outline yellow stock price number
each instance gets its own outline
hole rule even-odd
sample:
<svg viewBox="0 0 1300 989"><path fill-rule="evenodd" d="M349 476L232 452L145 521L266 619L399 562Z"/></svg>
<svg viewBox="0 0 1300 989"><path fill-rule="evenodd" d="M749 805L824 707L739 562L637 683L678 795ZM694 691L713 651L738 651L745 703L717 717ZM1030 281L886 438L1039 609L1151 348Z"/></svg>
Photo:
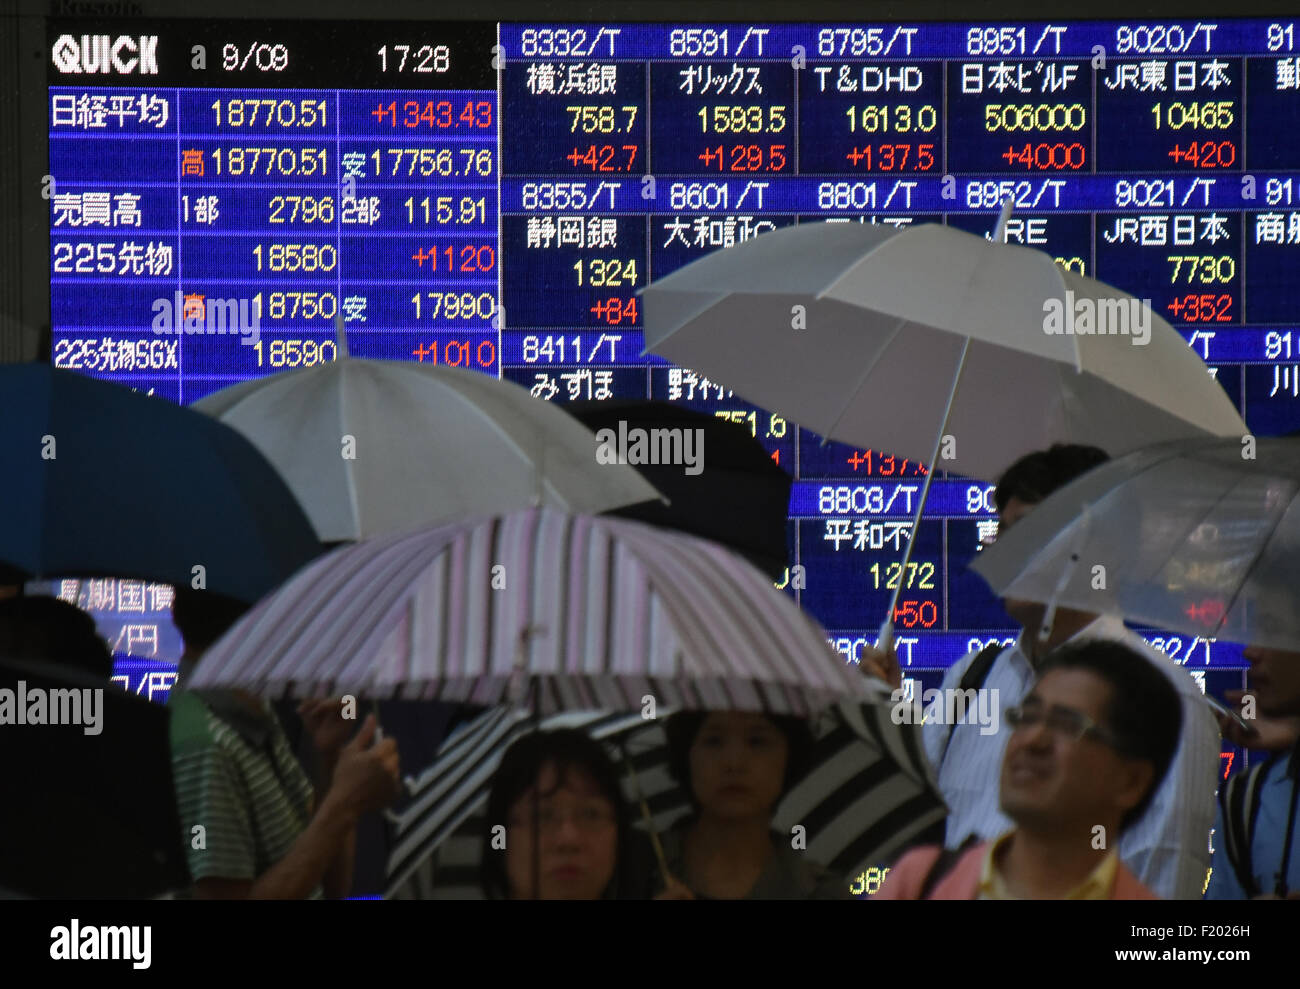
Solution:
<svg viewBox="0 0 1300 989"><path fill-rule="evenodd" d="M762 106L736 106L720 105L700 108L699 113L703 133L736 133L741 134L764 133L780 133L785 129L787 121L787 109L786 105Z"/></svg>
<svg viewBox="0 0 1300 989"><path fill-rule="evenodd" d="M279 291L269 293L266 300L266 308L263 310L263 293L259 292L253 297L259 316L266 315L273 319L317 319L333 319L338 309L337 298L333 293L310 291Z"/></svg>
<svg viewBox="0 0 1300 989"><path fill-rule="evenodd" d="M226 149L217 148L210 152L215 168L215 174L233 176L287 176L300 177L325 176L328 169L328 149L305 147L234 147Z"/></svg>
<svg viewBox="0 0 1300 989"><path fill-rule="evenodd" d="M571 115L571 133L595 133L606 134L631 132L637 116L638 107L634 105L615 107L611 105L570 105L565 107L565 111ZM620 115L623 119L620 124Z"/></svg>
<svg viewBox="0 0 1300 989"><path fill-rule="evenodd" d="M845 112L850 124L849 130L854 133L861 131L867 133L890 132L894 133L927 132L933 131L937 125L937 109L932 105L923 105L916 108L906 105L872 105L863 107L850 107Z"/></svg>
<svg viewBox="0 0 1300 989"><path fill-rule="evenodd" d="M252 251L257 258L257 271L267 270L277 272L304 272L333 271L337 265L337 250L333 245L325 244L273 243L268 245L258 244Z"/></svg>
<svg viewBox="0 0 1300 989"><path fill-rule="evenodd" d="M268 223L310 224L314 223L331 224L335 221L335 204L332 196L318 197L307 195L276 195L270 200L268 207L271 211L268 219Z"/></svg>
<svg viewBox="0 0 1300 989"><path fill-rule="evenodd" d="M749 424L751 435L757 438L757 423L758 417L756 412L740 410L715 410L715 416L724 420L741 424ZM764 438L783 438L787 431L787 421L780 416L771 413Z"/></svg>
<svg viewBox="0 0 1300 989"><path fill-rule="evenodd" d="M428 292L414 294L410 300L415 308L415 319L490 319L496 312L495 297L491 292L478 293L468 292Z"/></svg>
<svg viewBox="0 0 1300 989"><path fill-rule="evenodd" d="M455 175L489 177L493 174L492 148L445 148L391 148L373 151L370 156L374 176L403 177L429 177L435 175L446 177Z"/></svg>
<svg viewBox="0 0 1300 989"><path fill-rule="evenodd" d="M1187 127L1214 130L1222 130L1231 127L1235 121L1235 101L1206 101L1202 102L1155 104L1151 109L1155 122L1155 129L1179 130Z"/></svg>
<svg viewBox="0 0 1300 989"><path fill-rule="evenodd" d="M442 196L434 198L426 196L418 200L414 197L408 197L403 204L406 208L408 224L470 224L486 222L486 197L478 197L464 196L457 199L451 196Z"/></svg>
<svg viewBox="0 0 1300 989"><path fill-rule="evenodd" d="M1167 261L1174 265L1170 283L1178 283L1180 274L1187 283L1213 284L1230 282L1235 276L1235 259L1227 255L1217 257L1213 256L1192 256L1175 255L1167 257Z"/></svg>
<svg viewBox="0 0 1300 989"><path fill-rule="evenodd" d="M627 285L636 286L638 279L636 259L588 259L578 261L572 266L577 273L579 286L604 287L622 287Z"/></svg>
<svg viewBox="0 0 1300 989"><path fill-rule="evenodd" d="M328 127L327 101L323 99L256 99L232 98L224 102L224 118L222 100L216 100L210 105L215 114L215 123L218 128L225 126L233 128L258 126L294 128Z"/></svg>
<svg viewBox="0 0 1300 989"><path fill-rule="evenodd" d="M257 365L284 368L311 366L335 360L337 356L337 344L333 341L317 341L305 339L281 339L269 341L259 340L252 345L257 357Z"/></svg>
<svg viewBox="0 0 1300 989"><path fill-rule="evenodd" d="M907 563L906 589L916 588L930 590L935 588L935 564L931 562L912 562ZM902 562L888 563L885 569L885 587L890 590L897 589L902 579ZM881 585L881 568L879 563L874 563L870 569L873 576L874 587L878 589Z"/></svg>
<svg viewBox="0 0 1300 989"><path fill-rule="evenodd" d="M1062 132L1083 130L1087 125L1087 111L1083 103L1067 104L990 104L985 107L985 127L987 132L1008 131L1031 131Z"/></svg>

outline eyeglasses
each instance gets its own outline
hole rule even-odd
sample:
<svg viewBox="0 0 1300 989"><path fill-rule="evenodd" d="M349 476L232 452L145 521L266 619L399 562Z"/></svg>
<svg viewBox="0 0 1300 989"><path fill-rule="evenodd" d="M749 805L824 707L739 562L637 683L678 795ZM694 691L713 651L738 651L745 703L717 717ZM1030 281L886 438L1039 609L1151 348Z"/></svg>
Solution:
<svg viewBox="0 0 1300 989"><path fill-rule="evenodd" d="M543 805L537 817L538 828L542 834L550 834L559 830L564 820L571 820L578 831L585 834L596 833L613 826L615 822L615 816L605 804L595 804L576 808L564 814L559 809ZM511 815L508 821L512 827L532 828L534 819L531 806L526 809Z"/></svg>
<svg viewBox="0 0 1300 989"><path fill-rule="evenodd" d="M1086 737L1091 737L1118 750L1120 746L1114 736L1085 714L1072 708L1055 705L1045 708L1040 704L1011 707L1005 710L1004 716L1014 730L1043 723L1052 734L1067 741L1076 742Z"/></svg>

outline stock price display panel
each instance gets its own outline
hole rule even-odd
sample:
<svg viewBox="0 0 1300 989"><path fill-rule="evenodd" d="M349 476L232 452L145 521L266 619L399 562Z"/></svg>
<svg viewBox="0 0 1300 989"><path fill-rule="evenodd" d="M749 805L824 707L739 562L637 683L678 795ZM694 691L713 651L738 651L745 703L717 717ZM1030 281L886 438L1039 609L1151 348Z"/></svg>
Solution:
<svg viewBox="0 0 1300 989"><path fill-rule="evenodd" d="M946 223L987 235L1005 198L1015 203L1006 239L1045 250L1062 265L1144 297L1183 334L1261 436L1300 426L1300 285L1290 275L1300 260L1300 60L1293 21L850 24L651 24L132 22L132 31L50 20L48 78L52 328L55 363L186 402L246 378L336 359L335 318L342 317L351 354L471 368L520 383L542 401L651 397L691 405L745 425L796 480L788 524L791 559L803 577L784 581L850 660L873 638L894 584L904 584L895 618L903 664L921 688L972 647L1013 634L1010 620L967 565L996 524L990 485L946 475L935 479L912 566L898 564L926 467L882 452L830 444L701 376L643 353L638 288L705 254L790 223ZM1240 646L1149 632L1214 693L1242 683ZM92 592L118 607L116 631L140 661L166 657L161 613L120 615L121 586ZM215 308L227 332L156 333L162 315L211 322ZM66 593L86 603L93 590L72 585Z"/></svg>

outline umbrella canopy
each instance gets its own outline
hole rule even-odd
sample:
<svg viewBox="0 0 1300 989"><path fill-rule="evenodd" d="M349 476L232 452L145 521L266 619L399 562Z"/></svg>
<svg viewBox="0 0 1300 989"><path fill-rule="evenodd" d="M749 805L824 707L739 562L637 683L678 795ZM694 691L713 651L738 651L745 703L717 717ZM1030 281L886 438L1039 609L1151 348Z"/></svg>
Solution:
<svg viewBox="0 0 1300 989"><path fill-rule="evenodd" d="M577 513L592 513L658 498L659 494L632 466L598 463L596 436L561 408L532 397L526 388L473 371L401 361L343 358L234 385L204 398L193 406L241 432L280 470L325 542L341 541L544 504Z"/></svg>
<svg viewBox="0 0 1300 989"><path fill-rule="evenodd" d="M322 550L310 523L281 478L257 449L233 429L172 402L44 364L0 365L0 462L6 470L0 501L0 581L69 576L123 576L191 587L201 573L206 589L251 603Z"/></svg>
<svg viewBox="0 0 1300 989"><path fill-rule="evenodd" d="M668 504L653 501L610 511L614 514L710 539L735 550L775 580L780 580L788 564L786 529L792 478L775 464L765 449L744 425L668 402L636 401L593 401L568 404L567 410L592 430L702 429L703 470L693 475L675 464L638 464L641 474L670 500Z"/></svg>
<svg viewBox="0 0 1300 989"><path fill-rule="evenodd" d="M888 862L926 830L942 822L947 811L933 786L917 728L892 724L887 696L883 691L875 704L840 704L820 713L813 723L814 746L807 771L776 808L772 827L786 834L795 823L807 827L807 855L848 880L865 870ZM408 784L413 799L396 817L387 893L388 898L480 898L477 869L489 825L485 817L492 777L507 747L534 727L530 715L519 709L493 708L463 727L445 743L435 763ZM691 810L689 798L668 772L667 741L660 712L657 720L647 721L638 713L567 712L541 721L541 731L576 727L607 743L617 764L630 763L636 781L625 780L626 796L634 802L644 795L655 831L661 831Z"/></svg>
<svg viewBox="0 0 1300 989"><path fill-rule="evenodd" d="M0 731L0 765L4 766L4 810L0 814L0 884L23 894L41 898L115 899L157 896L184 888L190 883L172 782L168 728L169 710L125 692L109 682L69 668L42 662L0 658L0 689L16 707L40 692L47 698L80 694L80 703L60 702L89 721L85 692L102 689L95 734L87 734L87 724L4 724ZM53 700L48 700L43 719L51 719Z"/></svg>
<svg viewBox="0 0 1300 989"><path fill-rule="evenodd" d="M1060 442L1092 444L1116 454L1161 441L1198 436L1239 436L1247 431L1231 402L1178 333L1148 309L1149 341L1137 346L1140 336L1049 333L1044 304L1051 300L1073 315L1080 301L1127 319L1129 295L1061 268L1040 251L998 243L949 227L927 224L898 228L852 223L812 223L775 230L703 258L642 289L646 347L680 365L705 373L756 403L829 438L931 463L940 437L950 432L957 442L940 467L989 480L1024 453Z"/></svg>
<svg viewBox="0 0 1300 989"><path fill-rule="evenodd" d="M839 699L865 697L866 681L828 647L824 632L762 574L731 552L710 542L621 519L569 515L550 509L536 509L363 542L333 551L258 604L206 653L193 678L192 687L238 687L272 695L327 696L349 693L377 698L421 698L489 706L520 697L526 687L538 695L538 714L575 709L640 710L647 694L669 707L753 710L805 715Z"/></svg>
<svg viewBox="0 0 1300 989"><path fill-rule="evenodd" d="M1154 446L1102 464L1052 494L977 557L973 567L1000 596L1090 611L1116 613L1132 621L1195 636L1294 649L1300 640L1300 617L1292 598L1300 578L1300 439L1258 439L1214 442L1184 441Z"/></svg>

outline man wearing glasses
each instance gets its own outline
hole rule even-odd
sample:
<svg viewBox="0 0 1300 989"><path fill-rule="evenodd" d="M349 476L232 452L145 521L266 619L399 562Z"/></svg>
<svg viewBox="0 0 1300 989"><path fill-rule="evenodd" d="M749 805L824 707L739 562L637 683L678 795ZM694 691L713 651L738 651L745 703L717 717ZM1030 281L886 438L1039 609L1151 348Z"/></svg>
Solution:
<svg viewBox="0 0 1300 989"><path fill-rule="evenodd" d="M1166 676L1122 644L1089 639L1060 648L1043 661L1039 677L1022 704L1004 712L1011 729L1000 771L1000 807L1016 826L994 840L981 842L951 860L937 847L918 848L906 854L891 871L876 899L1158 899L1120 860L1117 851L1121 835L1142 817L1172 763L1181 731L1182 707L1178 694Z"/></svg>
<svg viewBox="0 0 1300 989"><path fill-rule="evenodd" d="M1068 642L1095 640L1125 645L1140 663L1164 677L1182 700L1182 734L1170 771L1143 814L1125 834L1118 851L1123 862L1152 890L1165 899L1200 899L1205 885L1210 860L1209 840L1214 814L1214 794L1219 767L1219 731L1200 690L1190 674L1125 626L1121 618L1058 608L1045 642L1038 636L1047 611L1041 603L1004 599L1004 610L1024 629L1014 644L968 655L948 669L942 688L995 690L1002 704L1013 704L1025 697L1051 651ZM926 751L949 811L945 844L955 850L972 840L992 839L1005 831L1011 823L998 804L998 778L1007 731L985 736L977 723L940 724L927 721L923 728ZM1059 445L1022 457L1001 476L995 489L1000 531L1005 532L1053 492L1109 458L1100 448L1075 445ZM862 653L861 668L898 688L902 680L896 653L869 649Z"/></svg>

